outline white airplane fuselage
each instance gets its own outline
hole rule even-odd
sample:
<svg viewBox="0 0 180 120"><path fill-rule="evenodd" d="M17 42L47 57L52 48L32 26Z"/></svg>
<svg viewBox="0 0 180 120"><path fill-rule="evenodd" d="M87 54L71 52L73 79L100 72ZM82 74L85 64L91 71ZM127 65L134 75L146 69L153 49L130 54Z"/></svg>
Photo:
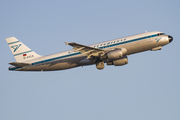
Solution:
<svg viewBox="0 0 180 120"><path fill-rule="evenodd" d="M98 62L107 63L107 65L112 65L119 66L127 64L127 55L129 55L145 51L151 50L153 51L162 49L162 46L169 44L173 39L172 37L161 32L153 31L155 32L147 32L130 36L104 42L101 43L88 46L91 50L86 50L86 46L77 46L81 44L79 44L75 47L76 43L66 43L74 47L75 49L70 50L58 53L45 56L39 56L34 58L33 59L34 55L31 55L31 51L23 52L24 53L15 54L14 56L18 57L22 57L22 60L17 63L19 65L13 64L13 66L9 67L9 70L18 71L45 71L62 70L76 67L81 66L96 64L96 66ZM12 52L21 47L20 44L17 48L17 44L16 49L11 46L10 47L13 51ZM100 50L103 52L94 52L93 48L98 49L96 50ZM10 42L7 44L12 45L16 44L15 42ZM83 48L85 50L82 52ZM125 62L122 60L123 58ZM123 62L121 65L121 61ZM23 65L21 65L22 62ZM90 58L87 57L89 56Z"/></svg>

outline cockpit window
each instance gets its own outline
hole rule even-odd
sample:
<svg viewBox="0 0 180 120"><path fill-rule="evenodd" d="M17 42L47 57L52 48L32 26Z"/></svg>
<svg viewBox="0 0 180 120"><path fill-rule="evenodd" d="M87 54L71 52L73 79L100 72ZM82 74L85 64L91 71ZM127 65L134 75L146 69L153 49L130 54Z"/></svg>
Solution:
<svg viewBox="0 0 180 120"><path fill-rule="evenodd" d="M164 33L158 33L157 36L164 35L166 34Z"/></svg>

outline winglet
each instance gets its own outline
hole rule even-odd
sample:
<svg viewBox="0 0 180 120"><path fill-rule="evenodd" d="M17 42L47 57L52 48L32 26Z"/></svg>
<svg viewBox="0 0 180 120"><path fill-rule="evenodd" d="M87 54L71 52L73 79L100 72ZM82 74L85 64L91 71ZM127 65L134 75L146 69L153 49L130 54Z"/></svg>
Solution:
<svg viewBox="0 0 180 120"><path fill-rule="evenodd" d="M66 47L69 43L68 42L64 42L66 45Z"/></svg>

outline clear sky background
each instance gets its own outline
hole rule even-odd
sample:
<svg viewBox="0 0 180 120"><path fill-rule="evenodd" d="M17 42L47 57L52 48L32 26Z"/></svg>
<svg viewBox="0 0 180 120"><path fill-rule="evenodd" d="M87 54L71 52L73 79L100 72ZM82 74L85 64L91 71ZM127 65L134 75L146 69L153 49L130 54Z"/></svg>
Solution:
<svg viewBox="0 0 180 120"><path fill-rule="evenodd" d="M80 0L6 0L1 0L0 9L0 55L1 61L0 74L0 120L180 120L180 41L180 11L180 0L100 0L90 0L88 1ZM64 41L71 42L75 42L86 45L97 43L144 32L145 30L150 31L161 31L174 37L173 42L165 46L159 51L149 51L128 56L129 63L123 67L105 66L105 70L97 70L94 65L81 68L81 67L61 71L45 72L22 72L8 71L9 63L15 60L6 42L5 38L14 36L36 52L41 55L46 55L72 49L71 46L65 46Z"/></svg>

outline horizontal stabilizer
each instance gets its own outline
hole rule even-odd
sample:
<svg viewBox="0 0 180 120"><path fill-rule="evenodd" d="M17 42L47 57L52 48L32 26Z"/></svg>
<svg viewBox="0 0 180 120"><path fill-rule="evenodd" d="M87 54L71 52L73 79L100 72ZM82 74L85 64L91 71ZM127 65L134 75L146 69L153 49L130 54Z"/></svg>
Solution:
<svg viewBox="0 0 180 120"><path fill-rule="evenodd" d="M8 64L15 66L16 67L23 67L31 65L32 64L26 63L14 62L12 62Z"/></svg>

